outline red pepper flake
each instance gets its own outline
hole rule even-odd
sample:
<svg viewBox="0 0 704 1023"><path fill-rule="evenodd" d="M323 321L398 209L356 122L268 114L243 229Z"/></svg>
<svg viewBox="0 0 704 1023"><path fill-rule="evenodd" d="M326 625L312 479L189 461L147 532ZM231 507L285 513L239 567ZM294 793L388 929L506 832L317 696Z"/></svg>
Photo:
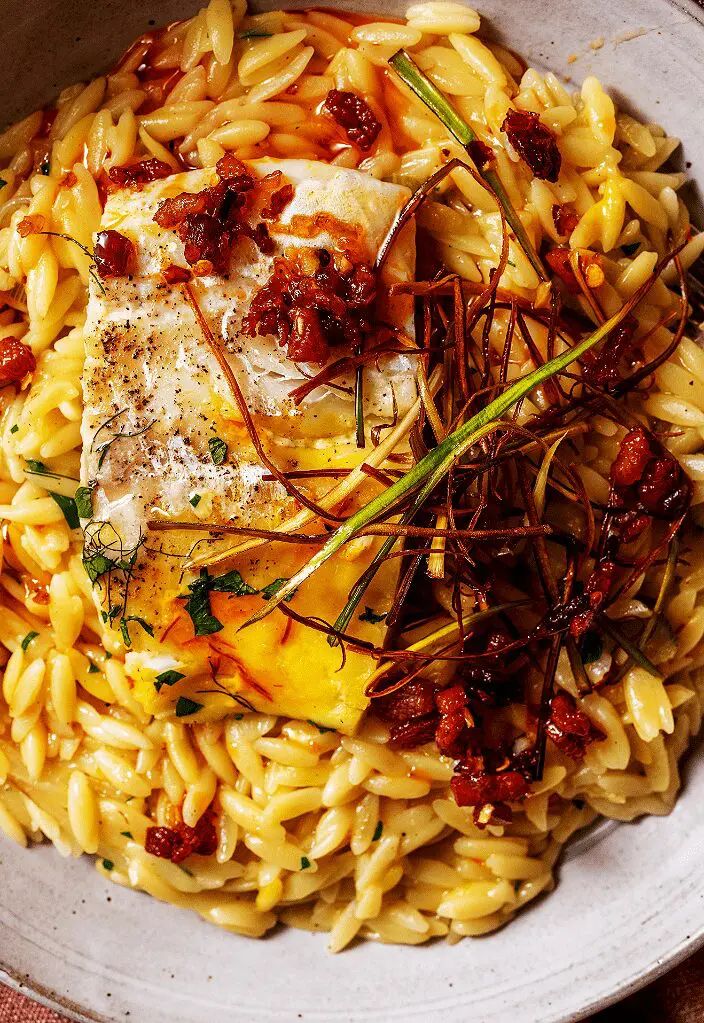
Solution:
<svg viewBox="0 0 704 1023"><path fill-rule="evenodd" d="M162 270L162 276L166 283L171 285L176 284L185 283L191 280L192 274L188 268L183 267L172 264Z"/></svg>
<svg viewBox="0 0 704 1023"><path fill-rule="evenodd" d="M135 254L134 246L131 240L115 230L110 229L101 232L97 235L94 251L94 261L97 273L103 278L119 277L128 276L133 263Z"/></svg>
<svg viewBox="0 0 704 1023"><path fill-rule="evenodd" d="M547 126L542 123L538 114L530 111L509 110L501 128L507 135L513 147L527 164L537 178L555 183L558 179L561 166L561 156L555 135Z"/></svg>
<svg viewBox="0 0 704 1023"><path fill-rule="evenodd" d="M113 184L119 187L139 190L147 183L170 176L173 172L171 167L165 162L155 158L151 158L129 166L112 166L108 172L108 177Z"/></svg>
<svg viewBox="0 0 704 1023"><path fill-rule="evenodd" d="M255 296L243 324L244 332L251 336L273 334L293 361L323 363L327 360L330 345L344 344L352 351L361 340L363 335L371 329L370 314L376 294L376 276L370 267L360 262L343 273L338 271L330 261L311 275L305 274L287 259L276 258L270 279Z"/></svg>
<svg viewBox="0 0 704 1023"><path fill-rule="evenodd" d="M36 360L31 348L12 335L0 340L0 387L19 382L29 373L33 372L36 368Z"/></svg>
<svg viewBox="0 0 704 1023"><path fill-rule="evenodd" d="M208 856L215 854L218 843L217 832L211 820L203 816L193 828L181 822L175 828L154 826L147 828L144 848L147 853L170 861L177 864L193 854Z"/></svg>
<svg viewBox="0 0 704 1023"><path fill-rule="evenodd" d="M569 237L578 225L580 219L579 215L571 204L566 203L564 204L553 204L552 209L552 216L556 231L560 236Z"/></svg>
<svg viewBox="0 0 704 1023"><path fill-rule="evenodd" d="M582 760L588 748L593 742L603 740L606 736L576 704L572 696L562 691L552 698L550 717L546 726L547 734L560 751L574 760Z"/></svg>
<svg viewBox="0 0 704 1023"><path fill-rule="evenodd" d="M40 234L46 229L46 218L40 214L35 214L26 217L21 220L17 227L17 231L21 238L25 238L35 234Z"/></svg>
<svg viewBox="0 0 704 1023"><path fill-rule="evenodd" d="M366 101L353 92L334 89L328 92L323 108L344 130L349 140L364 152L368 151L375 143L381 130L381 124Z"/></svg>
<svg viewBox="0 0 704 1023"><path fill-rule="evenodd" d="M64 188L71 188L76 185L77 181L76 175L70 170L69 172L65 174L59 183L59 187Z"/></svg>

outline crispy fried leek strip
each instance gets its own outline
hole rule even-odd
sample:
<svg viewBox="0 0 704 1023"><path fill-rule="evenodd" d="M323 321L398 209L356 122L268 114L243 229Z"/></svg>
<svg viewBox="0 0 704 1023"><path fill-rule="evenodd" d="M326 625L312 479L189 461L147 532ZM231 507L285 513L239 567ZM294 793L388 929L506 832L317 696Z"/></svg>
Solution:
<svg viewBox="0 0 704 1023"><path fill-rule="evenodd" d="M536 387L568 367L610 334L641 301L672 257L668 255L621 309L580 342L513 383L500 395L436 446L405 475L351 516L333 533L325 545L254 615L242 627L246 627L267 616L288 596L308 579L325 562L368 524L387 515L403 501L414 494L413 508L417 510L458 460L479 440L501 426L500 421L504 414L530 393Z"/></svg>

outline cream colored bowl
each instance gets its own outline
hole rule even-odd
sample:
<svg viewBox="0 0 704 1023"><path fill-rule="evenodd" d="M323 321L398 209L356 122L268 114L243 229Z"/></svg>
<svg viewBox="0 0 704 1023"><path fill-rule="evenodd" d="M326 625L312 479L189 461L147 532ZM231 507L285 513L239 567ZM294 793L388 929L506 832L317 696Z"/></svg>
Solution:
<svg viewBox="0 0 704 1023"><path fill-rule="evenodd" d="M360 945L335 958L325 952L325 938L293 931L279 932L258 944L205 925L196 916L103 882L89 861L63 861L52 847L23 852L6 841L0 844L0 964L11 984L22 985L77 1018L142 1023L356 1023L431 1023L555 1023L580 1018L657 975L704 940L704 762L691 756L683 796L669 819L646 819L636 825L604 826L573 847L562 866L558 888L498 934L450 947L443 943L417 948ZM532 62L578 79L594 72L630 106L684 139L684 158L704 183L704 136L700 126L704 95L704 10L689 0L484 0L480 7L494 31ZM0 76L0 120L8 121L50 99L61 86L101 70L139 33L195 10L191 0L0 0L6 75ZM358 1L352 6L401 12L401 5ZM592 51L589 43L603 37L603 48Z"/></svg>

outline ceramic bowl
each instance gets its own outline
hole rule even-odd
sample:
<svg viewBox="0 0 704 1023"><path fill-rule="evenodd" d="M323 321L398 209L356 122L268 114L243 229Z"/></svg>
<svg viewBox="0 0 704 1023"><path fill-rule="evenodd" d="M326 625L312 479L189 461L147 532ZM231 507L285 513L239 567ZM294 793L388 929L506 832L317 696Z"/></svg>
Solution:
<svg viewBox="0 0 704 1023"><path fill-rule="evenodd" d="M20 985L77 1019L163 1023L309 1023L385 1021L464 1023L560 1023L579 1019L651 979L704 941L704 760L690 756L682 797L671 816L622 826L602 826L573 846L560 867L557 891L538 902L504 930L483 939L413 948L361 944L335 958L326 953L326 937L282 930L257 943L205 925L197 916L104 882L88 859L64 861L51 846L24 852L7 841L0 845L0 965L9 983ZM594 72L624 104L684 139L683 158L704 183L704 139L699 126L704 91L704 10L691 0L589 0L484 0L479 5L491 31L538 66L546 66L575 82ZM103 70L135 36L153 26L190 14L197 5L189 0L0 0L4 53L15 54L14 73L0 77L0 120L8 121L51 99L60 87ZM349 6L400 14L403 4L357 0Z"/></svg>

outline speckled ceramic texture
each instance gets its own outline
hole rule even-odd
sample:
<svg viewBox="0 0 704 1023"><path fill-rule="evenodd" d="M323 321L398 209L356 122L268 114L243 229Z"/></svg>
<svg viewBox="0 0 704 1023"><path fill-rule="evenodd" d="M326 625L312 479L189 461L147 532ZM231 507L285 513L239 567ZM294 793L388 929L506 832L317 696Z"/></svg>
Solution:
<svg viewBox="0 0 704 1023"><path fill-rule="evenodd" d="M373 1023L559 1023L576 1020L645 982L704 941L704 762L696 753L689 759L684 793L671 817L602 828L574 845L560 868L558 888L499 933L451 947L441 943L419 949L361 944L335 958L327 955L325 937L281 929L262 942L249 941L206 925L193 915L104 882L87 859L65 861L49 846L26 852L0 840L0 964L10 979L81 1019L149 1023ZM700 128L704 88L704 10L689 0L576 0L485 0L480 5L492 31L537 65L546 65L575 81L595 72L627 105L685 139L684 158L704 183L704 136ZM6 121L50 99L59 87L102 70L139 32L192 12L197 4L186 0L0 0L4 54L13 54L12 72L0 78L0 119ZM352 6L401 12L401 4L357 0ZM601 36L605 45L595 52L588 44Z"/></svg>

